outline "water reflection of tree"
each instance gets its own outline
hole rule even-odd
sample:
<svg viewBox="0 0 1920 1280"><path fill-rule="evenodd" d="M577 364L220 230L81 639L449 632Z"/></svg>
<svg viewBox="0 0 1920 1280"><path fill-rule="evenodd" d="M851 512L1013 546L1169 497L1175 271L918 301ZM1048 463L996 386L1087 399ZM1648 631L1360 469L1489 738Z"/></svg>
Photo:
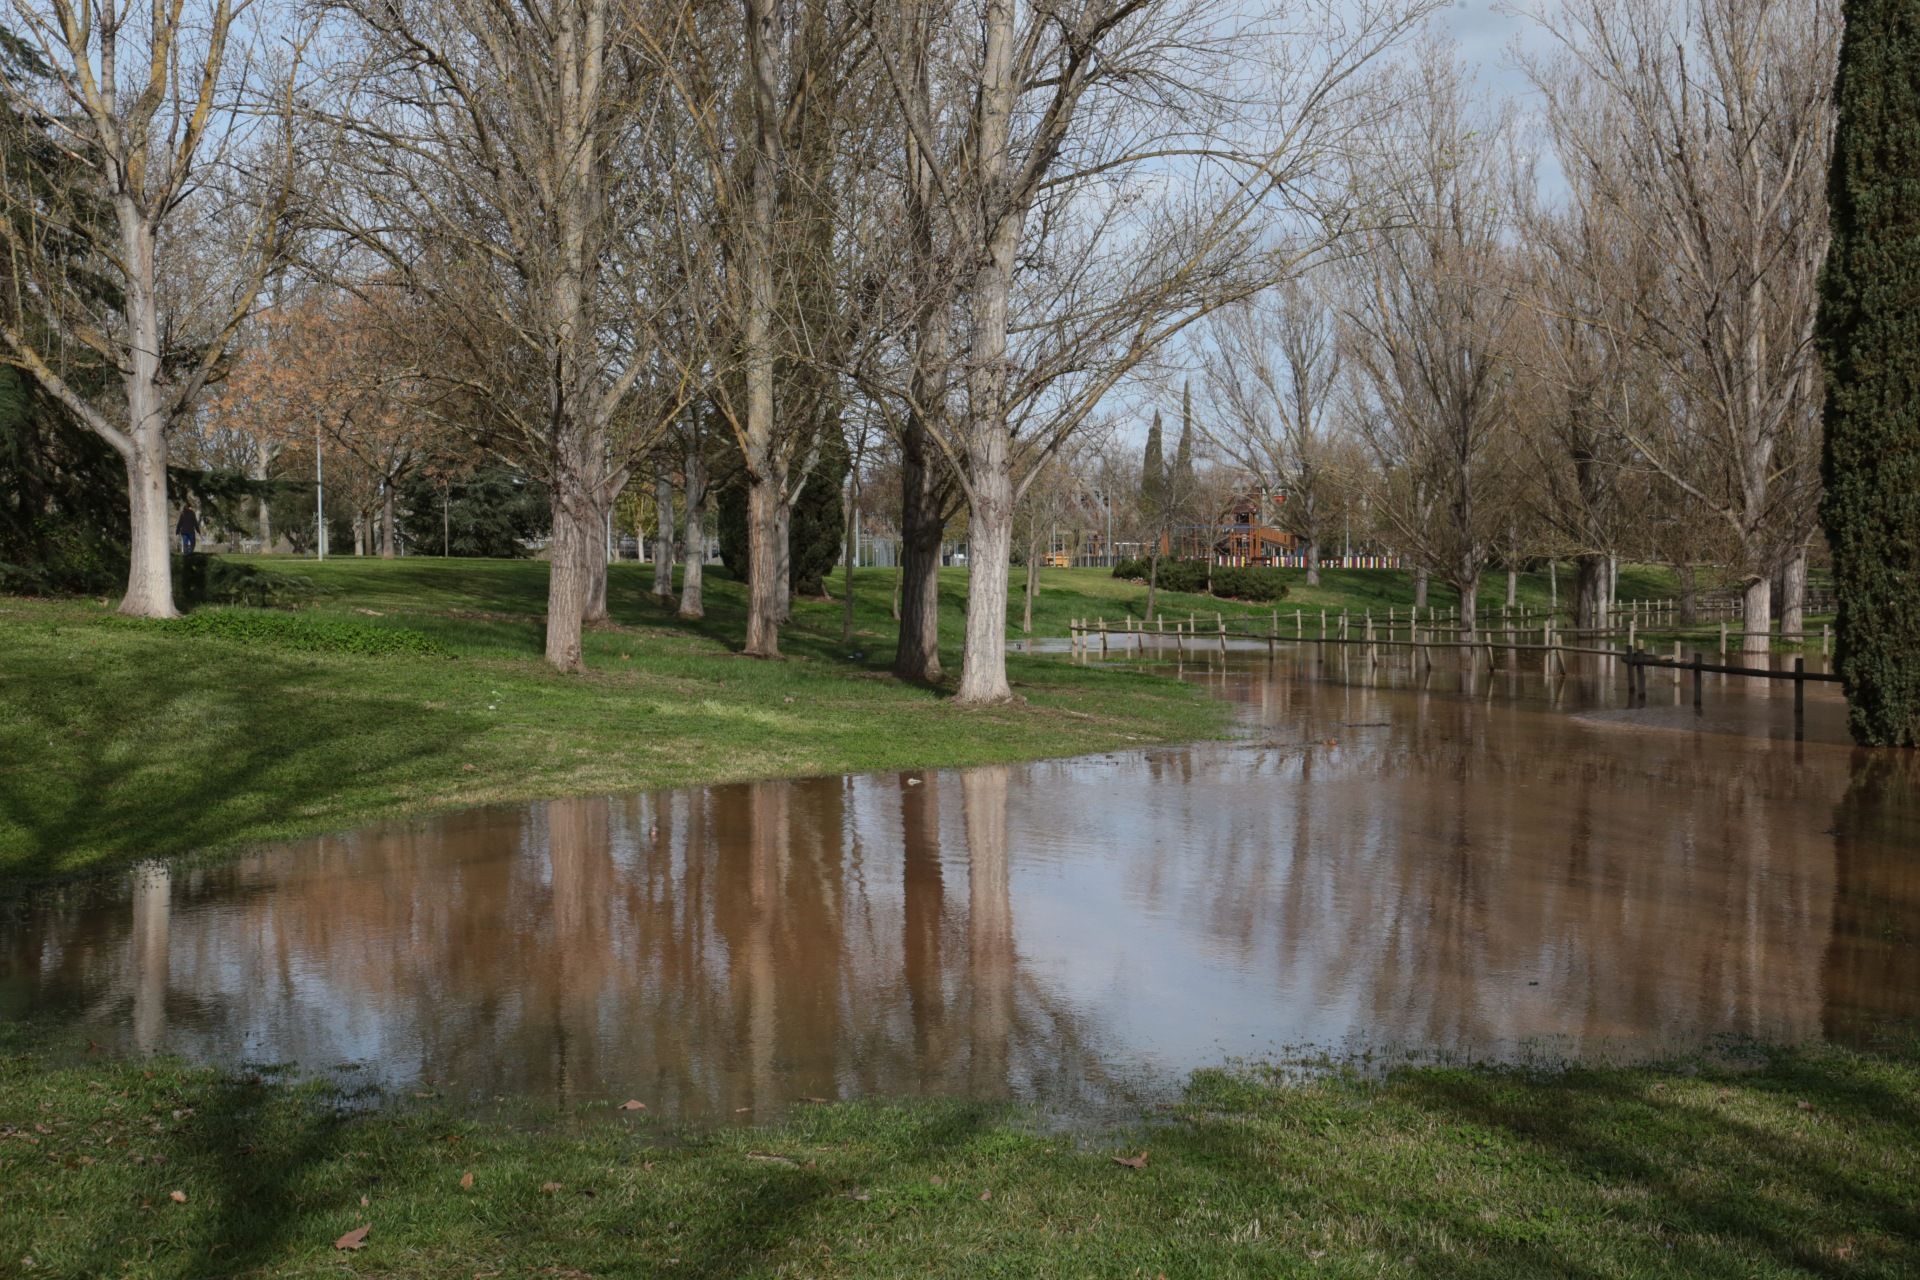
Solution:
<svg viewBox="0 0 1920 1280"><path fill-rule="evenodd" d="M1811 767L1789 744L1604 731L1528 708L1443 695L1303 684L1266 737L1277 745L1263 754L1227 753L1240 795L1213 785L1198 801L1176 791L1139 831L1134 883L1194 899L1186 910L1247 964L1270 963L1282 991L1303 992L1306 1025L1377 1041L1486 1050L1540 1034L1591 1047L1670 1036L1676 1044L1717 1031L1795 1037L1817 1033L1822 996L1806 947L1826 935L1834 865L1804 830L1805 809L1831 801L1834 771ZM1149 770L1160 782L1193 775L1180 760L1156 760ZM1341 1013L1355 995L1365 1014Z"/></svg>
<svg viewBox="0 0 1920 1280"><path fill-rule="evenodd" d="M1855 752L1848 793L1835 810L1832 831L1836 872L1832 933L1824 960L1827 1035L1848 1041L1868 1035L1895 1019L1910 1022L1920 1014L1920 806L1920 767L1911 752Z"/></svg>
<svg viewBox="0 0 1920 1280"><path fill-rule="evenodd" d="M1249 703L1268 719L1262 743L947 775L767 783L613 800L571 800L312 841L286 854L185 872L102 906L71 898L33 909L6 945L11 985L66 991L126 1027L127 1040L215 1056L237 1049L318 1066L348 1055L375 1059L396 1079L449 1079L475 1089L629 1094L683 1114L755 1113L805 1095L941 1092L1048 1097L1095 1104L1120 1096L1139 1049L1123 1028L1182 1029L1186 1002L1101 1004L1106 953L1069 956L1066 969L1035 967L1021 877L1042 879L1068 908L1078 886L1123 885L1118 914L1089 945L1148 949L1243 998L1231 1016L1298 1035L1483 1050L1542 1032L1588 1047L1623 1036L1749 1031L1793 1037L1920 1002L1911 970L1920 894L1906 848L1917 822L1913 766L1857 769L1843 801L1845 754L1704 736L1617 735L1524 708L1387 689L1293 684Z"/></svg>

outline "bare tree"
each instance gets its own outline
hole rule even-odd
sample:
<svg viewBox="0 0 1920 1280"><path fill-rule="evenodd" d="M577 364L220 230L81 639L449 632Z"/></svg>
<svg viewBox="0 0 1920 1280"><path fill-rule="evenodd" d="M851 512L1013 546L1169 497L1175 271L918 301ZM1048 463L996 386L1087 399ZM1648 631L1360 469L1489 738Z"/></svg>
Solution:
<svg viewBox="0 0 1920 1280"><path fill-rule="evenodd" d="M1318 216L1321 177L1370 94L1361 71L1430 4L1375 0L1355 6L1303 5L1288 33L1317 18L1322 39L1301 42L1212 0L1082 0L1062 10L1025 8L1009 0L978 0L931 31L936 66L928 75L897 54L905 42L884 35L875 42L913 144L909 183L934 200L925 237L903 286L932 301L919 311L911 376L892 388L943 455L968 502L970 562L961 703L990 703L1010 697L1004 662L1009 563L1016 506L1030 479L1114 386L1195 321L1266 284L1293 266L1262 245L1261 219L1277 205Z"/></svg>
<svg viewBox="0 0 1920 1280"><path fill-rule="evenodd" d="M60 157L60 177L31 169L0 173L0 237L25 306L0 318L5 361L26 371L43 391L114 448L125 462L132 555L123 614L174 617L169 558L168 433L220 375L231 343L286 245L294 150L285 111L298 65L299 39L285 56L269 56L247 0L154 0L145 12L131 0L9 0L16 30L30 44L47 74L36 77L0 61L0 90L8 120L43 135ZM111 402L87 394L88 376L96 371L119 381Z"/></svg>
<svg viewBox="0 0 1920 1280"><path fill-rule="evenodd" d="M1355 419L1380 468L1373 503L1418 563L1459 591L1465 638L1472 639L1480 574L1508 526L1511 360L1506 349L1515 306L1504 240L1511 224L1499 167L1512 162L1504 121L1480 118L1467 107L1466 90L1450 50L1433 45L1405 87L1405 125L1382 138L1379 153L1381 224L1363 235L1364 253L1349 263L1349 296L1345 307L1346 349L1357 373Z"/></svg>
<svg viewBox="0 0 1920 1280"><path fill-rule="evenodd" d="M1337 420L1337 396L1342 370L1337 328L1329 305L1311 275L1287 280L1262 295L1217 313L1209 322L1201 359L1205 410L1200 425L1216 449L1271 498L1275 523L1302 543L1308 586L1319 586L1319 564L1327 525L1332 459L1328 441Z"/></svg>
<svg viewBox="0 0 1920 1280"><path fill-rule="evenodd" d="M342 82L324 117L341 129L342 143L333 158L326 224L431 312L441 356L415 372L486 446L514 460L548 486L553 515L545 658L563 671L580 668L582 622L605 613L606 519L634 463L677 417L698 385L664 357L660 331L675 284L670 254L634 254L661 213L662 189L646 167L613 161L648 153L647 139L660 117L660 67L633 50L661 48L649 6L636 0L550 0L505 7L482 0L327 0L354 41L343 53ZM354 282L370 275L349 257L332 271Z"/></svg>
<svg viewBox="0 0 1920 1280"><path fill-rule="evenodd" d="M1671 395L1685 402L1683 412L1651 412L1628 430L1639 458L1732 528L1745 587L1746 649L1765 651L1773 574L1803 547L1812 527L1807 484L1780 484L1783 448L1805 418L1818 273L1827 245L1824 183L1833 127L1833 88L1840 24L1836 0L1569 0L1538 17L1559 42L1560 54L1533 67L1564 168L1591 186L1593 200L1657 255L1664 287L1632 303Z"/></svg>
<svg viewBox="0 0 1920 1280"><path fill-rule="evenodd" d="M1519 258L1527 320L1517 327L1513 349L1523 390L1515 399L1519 446L1527 461L1523 493L1534 518L1552 532L1548 540L1558 554L1571 554L1576 570L1574 615L1579 628L1604 626L1609 563L1637 530L1644 535L1655 510L1630 500L1644 495L1643 465L1630 441L1650 413L1661 412L1660 376L1646 345L1635 299L1658 288L1659 265L1648 246L1592 197L1586 173L1573 173L1569 207L1549 213L1527 204L1526 245Z"/></svg>

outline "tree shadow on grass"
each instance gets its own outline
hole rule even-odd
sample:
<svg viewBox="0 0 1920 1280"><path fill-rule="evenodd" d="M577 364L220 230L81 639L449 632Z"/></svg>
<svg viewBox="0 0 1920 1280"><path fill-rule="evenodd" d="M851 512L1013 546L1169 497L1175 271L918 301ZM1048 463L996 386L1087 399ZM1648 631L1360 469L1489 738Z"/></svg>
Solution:
<svg viewBox="0 0 1920 1280"><path fill-rule="evenodd" d="M97 653L98 661L84 668L49 650L25 656L22 677L33 693L11 708L20 718L8 736L38 745L30 765L0 771L0 814L21 846L7 856L0 896L35 882L87 872L90 851L133 849L164 857L304 824L339 807L340 796L360 786L400 786L405 769L429 758L457 754L482 726L457 711L424 712L415 700L353 690L345 681L329 680L324 697L313 694L312 667L286 655L252 649L242 661L194 662L180 651Z"/></svg>
<svg viewBox="0 0 1920 1280"><path fill-rule="evenodd" d="M1356 1202L1400 1198L1402 1211L1461 1247L1423 1250L1413 1261L1413 1274L1454 1276L1662 1274L1729 1278L1753 1275L1757 1258L1769 1269L1825 1275L1906 1274L1920 1257L1920 1203L1871 1152L1920 1147L1920 1115L1911 1098L1879 1077L1874 1055L1823 1055L1816 1065L1789 1052L1753 1074L1729 1072L1664 1083L1636 1075L1578 1072L1544 1084L1501 1072L1421 1071L1391 1085L1391 1103L1439 1120L1446 1134L1472 1136L1438 1144L1450 1184L1482 1180L1490 1167L1499 1181L1482 1199L1434 1194L1408 1204L1404 1192L1381 1191L1363 1169L1332 1173ZM1896 1241L1897 1257L1873 1256L1856 1238ZM1710 1098L1721 1087L1739 1093L1737 1104ZM1502 1203L1500 1181L1521 1203ZM1768 1114L1765 1124L1751 1114L1756 1103Z"/></svg>
<svg viewBox="0 0 1920 1280"><path fill-rule="evenodd" d="M887 1142L864 1161L818 1170L804 1154L823 1136L804 1121L756 1132L751 1141L797 1157L756 1158L730 1136L681 1135L663 1150L656 1132L574 1117L525 1118L516 1135L469 1127L457 1114L390 1103L343 1109L325 1089L194 1072L183 1087L136 1099L170 1131L136 1141L142 1157L166 1156L115 1186L140 1185L140 1195L98 1196L86 1206L85 1231L48 1222L49 1233L81 1246L76 1257L29 1238L25 1243L61 1266L54 1274L199 1276L303 1274L335 1257L330 1242L362 1222L372 1226L366 1259L412 1274L468 1274L482 1262L507 1274L655 1275L637 1254L672 1250L674 1275L716 1279L754 1272L871 1186L925 1179L949 1167L1000 1115L991 1106L943 1105L888 1118ZM186 1230L168 1227L166 1189L185 1185L205 1210ZM526 1139L542 1122L566 1126L572 1136ZM478 1170L479 1183L471 1194L457 1189L461 1170ZM633 1177L645 1161L671 1161L658 1175Z"/></svg>

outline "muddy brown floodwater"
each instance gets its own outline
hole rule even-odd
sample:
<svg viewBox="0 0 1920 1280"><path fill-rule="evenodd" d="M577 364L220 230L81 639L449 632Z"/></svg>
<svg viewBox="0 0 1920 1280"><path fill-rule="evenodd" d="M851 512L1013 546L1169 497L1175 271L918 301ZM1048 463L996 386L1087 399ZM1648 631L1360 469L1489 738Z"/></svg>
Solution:
<svg viewBox="0 0 1920 1280"><path fill-rule="evenodd" d="M1649 708L1627 712L1609 681L1423 676L1288 654L1223 658L1185 673L1239 706L1247 733L1241 741L1012 766L722 786L474 811L301 842L210 867L146 868L124 880L39 898L0 923L0 1016L62 1019L120 1050L348 1071L396 1088L645 1100L657 1115L763 1118L802 1098L936 1094L1028 1100L1062 1117L1093 1116L1170 1095L1191 1069L1250 1059L1628 1061L1748 1043L1850 1038L1886 1019L1920 1015L1920 777L1912 757L1849 750L1831 693L1810 699L1808 742L1777 735L1783 697L1717 682L1706 715L1653 682Z"/></svg>

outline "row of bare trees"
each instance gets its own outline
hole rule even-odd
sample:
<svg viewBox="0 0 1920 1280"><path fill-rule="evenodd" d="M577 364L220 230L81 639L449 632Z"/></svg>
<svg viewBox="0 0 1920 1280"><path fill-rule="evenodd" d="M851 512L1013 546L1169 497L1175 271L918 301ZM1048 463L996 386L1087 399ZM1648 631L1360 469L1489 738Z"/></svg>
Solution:
<svg viewBox="0 0 1920 1280"><path fill-rule="evenodd" d="M637 465L680 453L676 475L697 490L688 434L726 438L748 499L748 654L775 657L787 610L787 530L793 504L855 407L893 436L904 464L901 675L940 678L933 577L941 528L964 503L972 561L959 697L974 704L1008 698L1004 650L1016 511L1026 493L1108 394L1202 319L1283 279L1346 237L1354 212L1343 191L1354 143L1393 108L1376 67L1437 0L1302 0L1262 13L1226 0L917 0L886 7L827 0L201 0L11 1L34 66L4 73L10 118L72 159L72 182L6 174L8 244L25 287L6 353L128 458L135 562L124 610L169 615L165 467L169 434L198 418L265 294L353 306L394 329L368 379L426 420L545 484L553 513L546 657L563 670L579 666L582 626L605 614L606 520Z"/></svg>
<svg viewBox="0 0 1920 1280"><path fill-rule="evenodd" d="M691 544L716 470L747 494L749 654L773 658L788 613L788 533L795 501L843 455L852 423L877 429L899 466L897 672L940 680L935 571L944 530L966 511L970 572L959 697L976 704L1011 696L1005 673L1009 575L1022 513L1123 386L1170 385L1183 352L1196 365L1201 434L1257 486L1315 564L1355 506L1417 569L1460 591L1469 625L1481 575L1538 556L1572 556L1582 621L1604 614L1612 566L1624 554L1729 571L1762 619L1777 579L1795 611L1815 526L1818 381L1810 340L1838 30L1834 0L1574 0L1536 15L1554 49L1531 66L1556 176L1543 186L1512 113L1479 104L1451 49L1432 38L1395 57L1434 0L1300 0L1259 13L1229 0L9 0L23 49L1 72L10 129L51 141L57 164L8 147L1 222L16 296L0 329L6 356L127 458L134 569L123 609L173 612L166 554L169 436L236 402L273 412L273 397L324 396L373 471L408 466L426 429L516 466L551 498L552 556L545 656L580 666L582 628L607 612L605 532L623 489L643 470L679 488ZM342 318L326 365L310 351L226 386L237 353L272 327L261 299Z"/></svg>
<svg viewBox="0 0 1920 1280"><path fill-rule="evenodd" d="M1579 626L1601 625L1618 559L1627 555L1674 564L1691 599L1697 568L1710 567L1744 594L1748 649L1763 649L1777 581L1782 630L1800 631L1809 546L1817 531L1820 378L1811 335L1827 232L1824 177L1831 141L1840 6L1829 0L1568 0L1538 12L1553 51L1529 64L1556 170L1547 199L1512 113L1480 104L1448 48L1430 43L1399 75L1401 110L1371 132L1345 188L1360 221L1332 262L1215 317L1202 348L1206 428L1218 454L1259 484L1287 491L1279 516L1317 559L1329 486L1362 493L1383 538L1412 559L1422 593L1428 575L1458 589L1469 628L1482 573L1527 559L1572 557Z"/></svg>

